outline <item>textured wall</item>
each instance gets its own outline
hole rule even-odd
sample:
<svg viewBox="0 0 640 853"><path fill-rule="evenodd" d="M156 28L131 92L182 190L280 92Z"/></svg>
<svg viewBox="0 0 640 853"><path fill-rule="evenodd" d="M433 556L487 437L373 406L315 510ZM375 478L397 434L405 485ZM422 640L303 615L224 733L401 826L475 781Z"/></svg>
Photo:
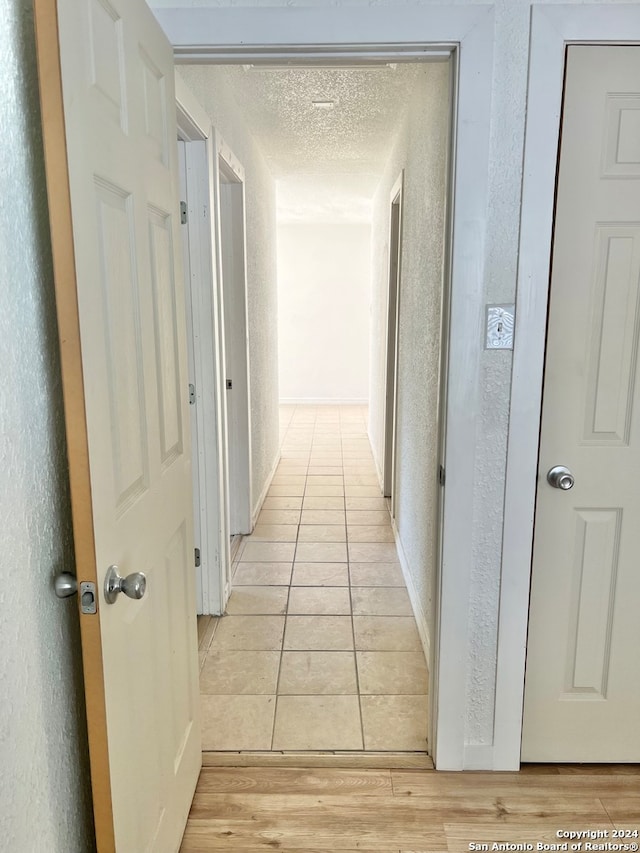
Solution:
<svg viewBox="0 0 640 853"><path fill-rule="evenodd" d="M275 185L261 153L244 125L238 106L225 82L227 69L198 66L179 66L179 72L211 119L213 124L245 169L247 269L252 427L252 468L254 500L258 499L273 468L279 448L276 249Z"/></svg>
<svg viewBox="0 0 640 853"><path fill-rule="evenodd" d="M0 81L0 133L4 143L0 163L0 364L3 370L0 385L0 516L2 520L2 545L0 611L0 846L3 850L30 853L87 853L93 849L91 812L76 600L58 601L52 590L52 577L63 568L73 569L73 559L60 378L41 140L31 5L30 0L4 0L0 17L0 50L4 65Z"/></svg>
<svg viewBox="0 0 640 853"><path fill-rule="evenodd" d="M437 548L439 486L437 478L438 450L438 411L441 299L445 214L445 190L448 158L450 63L433 63L420 67L420 74L391 158L375 199L373 236L374 278L370 430L378 467L382 471L384 456L384 424L386 309L387 304L390 194L400 171L404 171L398 354L397 445L401 449L396 458L396 521L399 537L418 598L419 618L423 619L431 637L433 628L433 594Z"/></svg>
<svg viewBox="0 0 640 853"><path fill-rule="evenodd" d="M284 401L322 401L367 402L369 395L369 323L371 288L370 242L371 232L369 225L358 223L322 224L310 222L305 224L280 223L278 227L278 281L280 398Z"/></svg>

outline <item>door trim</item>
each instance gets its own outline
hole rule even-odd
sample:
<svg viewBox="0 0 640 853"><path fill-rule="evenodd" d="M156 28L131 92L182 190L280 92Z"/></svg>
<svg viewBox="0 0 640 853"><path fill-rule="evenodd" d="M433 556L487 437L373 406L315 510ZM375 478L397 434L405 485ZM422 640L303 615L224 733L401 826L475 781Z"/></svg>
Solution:
<svg viewBox="0 0 640 853"><path fill-rule="evenodd" d="M223 614L230 592L230 566L229 505L226 470L226 397L224 393L224 369L221 307L217 269L214 262L212 219L215 152L215 133L208 117L180 77L175 75L178 132L184 142L187 162L187 191L190 276L186 278L185 289L189 291L192 308L188 331L188 344L193 354L196 401L195 405L197 458L192 461L197 468L198 493L194 495L195 513L199 522L199 539L195 543L201 552L201 565L196 569L198 613L216 615Z"/></svg>
<svg viewBox="0 0 640 853"><path fill-rule="evenodd" d="M383 496L391 498L391 518L395 517L396 437L397 394L400 299L401 281L402 217L404 169L393 184L389 199L390 219L388 276L387 293L387 326L385 363L386 367L384 425ZM397 206L397 226L394 222L393 206ZM393 252L395 252L395 277L392 281L392 272L394 268Z"/></svg>
<svg viewBox="0 0 640 853"><path fill-rule="evenodd" d="M527 122L525 140L520 245L517 287L517 306L505 496L505 505L494 727L495 734L493 764L496 769L518 769L520 753L528 615L543 378L559 132L560 127L566 46L571 43L640 44L640 7L607 4L588 6L534 6L532 10Z"/></svg>
<svg viewBox="0 0 640 853"><path fill-rule="evenodd" d="M436 611L432 689L430 693L430 743L436 767L455 770L465 768L465 723L467 715L467 675L471 653L468 622L471 569L473 565L474 478L478 421L481 410L480 352L484 313L484 280L488 170L477 165L489 162L494 35L494 15L492 6L437 6L414 8L373 7L363 16L360 7L311 8L201 8L157 9L156 14L174 47L177 62L280 62L284 61L343 63L369 61L417 61L435 55L452 54L457 73L457 102L453 109L457 125L452 139L451 180L452 218L451 321L448 360L445 460L447 483L444 500L441 567L437 571Z"/></svg>

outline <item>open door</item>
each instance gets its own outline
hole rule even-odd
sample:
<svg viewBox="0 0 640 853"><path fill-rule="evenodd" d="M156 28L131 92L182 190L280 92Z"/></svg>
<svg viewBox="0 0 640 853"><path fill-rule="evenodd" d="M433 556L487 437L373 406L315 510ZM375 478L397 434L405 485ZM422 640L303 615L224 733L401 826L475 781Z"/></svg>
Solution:
<svg viewBox="0 0 640 853"><path fill-rule="evenodd" d="M47 178L64 389L94 807L98 850L131 853L177 851L201 765L194 579L193 521L183 287L181 270L173 61L171 48L143 0L35 0L35 12ZM116 568L128 581L107 595L104 581Z"/></svg>

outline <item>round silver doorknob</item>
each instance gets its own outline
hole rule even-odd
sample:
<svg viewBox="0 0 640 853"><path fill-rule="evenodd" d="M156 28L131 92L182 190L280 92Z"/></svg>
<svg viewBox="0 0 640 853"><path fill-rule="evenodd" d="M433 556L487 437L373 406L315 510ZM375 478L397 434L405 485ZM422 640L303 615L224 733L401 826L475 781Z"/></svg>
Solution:
<svg viewBox="0 0 640 853"><path fill-rule="evenodd" d="M140 572L130 574L125 577L120 577L117 565L111 565L108 570L105 579L104 589L105 599L108 604L113 604L121 592L131 599L141 599L144 595L146 591L146 576Z"/></svg>
<svg viewBox="0 0 640 853"><path fill-rule="evenodd" d="M575 479L571 471L566 466L555 466L548 471L547 476L548 483L555 488L563 490L570 490L574 485Z"/></svg>
<svg viewBox="0 0 640 853"><path fill-rule="evenodd" d="M76 577L68 572L64 572L55 577L54 582L54 589L55 593L58 598L67 598L77 593L78 586Z"/></svg>

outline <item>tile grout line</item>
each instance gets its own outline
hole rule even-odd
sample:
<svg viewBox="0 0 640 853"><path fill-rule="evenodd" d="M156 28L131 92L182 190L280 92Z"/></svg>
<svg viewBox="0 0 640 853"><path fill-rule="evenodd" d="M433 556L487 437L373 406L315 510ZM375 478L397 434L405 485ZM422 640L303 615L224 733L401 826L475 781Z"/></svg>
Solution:
<svg viewBox="0 0 640 853"><path fill-rule="evenodd" d="M362 708L360 680L356 643L353 598L353 590L351 580L351 564L349 548L349 535L347 522L346 505L346 483L344 479L344 450L342 430L341 431L341 446L343 453L343 488L345 511L345 534L347 554L347 563L348 585L351 615L351 623L353 643L353 651L357 693L358 701L358 712L359 718L362 749L366 752L366 745L365 741Z"/></svg>
<svg viewBox="0 0 640 853"><path fill-rule="evenodd" d="M276 685L275 704L271 738L270 751L274 752L274 744L280 694L279 690L282 671L282 667L286 634L289 615L289 606L295 568L297 550L304 503L311 459L311 448L307 457L306 473L299 518L297 527L295 544L292 563L292 569L289 581L287 595L287 600L281 645ZM291 420L293 421L295 414L295 409Z"/></svg>
<svg viewBox="0 0 640 853"><path fill-rule="evenodd" d="M276 680L274 702L274 708L273 719L271 729L271 735L269 747L269 751L273 751L273 746L277 716L278 706L278 687L281 673L284 638L286 630L286 623L288 608L290 585L287 592L287 600L285 608L282 636L280 644L280 650ZM295 414L295 407L282 437L281 444L281 454L287 442L287 438L292 421ZM293 560L292 567L291 573L292 575L293 567ZM291 581L291 574L288 580Z"/></svg>
<svg viewBox="0 0 640 853"><path fill-rule="evenodd" d="M274 698L275 703L272 728L270 747L270 751L273 751L278 709L279 691L279 687L282 670L283 657L288 615L291 586L289 583L287 594L287 599L285 609L282 637L280 647L280 651Z"/></svg>

